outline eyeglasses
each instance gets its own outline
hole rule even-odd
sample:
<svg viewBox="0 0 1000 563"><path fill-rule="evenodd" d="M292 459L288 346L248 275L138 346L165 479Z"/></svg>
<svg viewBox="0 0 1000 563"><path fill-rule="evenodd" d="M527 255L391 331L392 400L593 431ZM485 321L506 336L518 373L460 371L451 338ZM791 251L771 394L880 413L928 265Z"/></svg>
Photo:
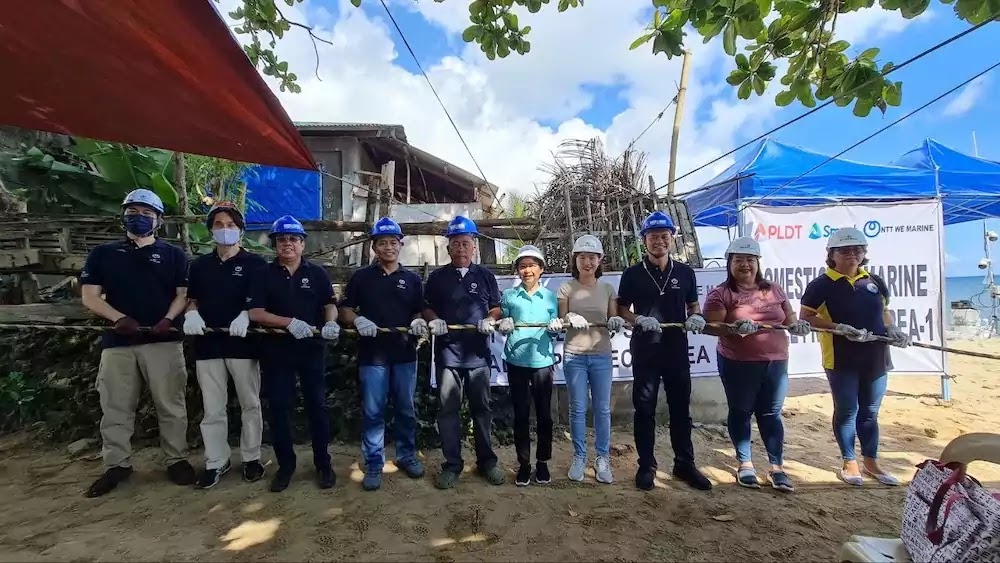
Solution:
<svg viewBox="0 0 1000 563"><path fill-rule="evenodd" d="M846 247L840 247L835 250L838 252L844 254L862 254L866 252L866 247L862 246L848 246Z"/></svg>
<svg viewBox="0 0 1000 563"><path fill-rule="evenodd" d="M293 235L280 235L275 237L275 242L285 244L290 244L298 242L302 240L300 237Z"/></svg>

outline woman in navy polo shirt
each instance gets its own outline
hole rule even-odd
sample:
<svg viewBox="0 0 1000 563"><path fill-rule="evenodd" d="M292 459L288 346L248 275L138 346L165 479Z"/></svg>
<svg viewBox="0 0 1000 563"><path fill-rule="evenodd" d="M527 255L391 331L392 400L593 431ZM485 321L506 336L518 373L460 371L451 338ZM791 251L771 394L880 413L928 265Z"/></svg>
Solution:
<svg viewBox="0 0 1000 563"><path fill-rule="evenodd" d="M863 485L862 472L887 485L898 485L898 480L881 469L877 461L879 430L877 417L887 384L887 373L892 366L886 342L875 337L888 337L890 345L906 348L911 338L894 324L888 309L889 297L887 286L881 278L866 271L862 266L867 263L867 239L861 231L851 226L834 231L827 243L826 272L809 283L801 300L801 318L817 328L833 330L835 334L821 332L820 337L824 366L834 400L833 431L844 461L838 477L849 485ZM864 464L860 468L855 457L855 438L860 440Z"/></svg>

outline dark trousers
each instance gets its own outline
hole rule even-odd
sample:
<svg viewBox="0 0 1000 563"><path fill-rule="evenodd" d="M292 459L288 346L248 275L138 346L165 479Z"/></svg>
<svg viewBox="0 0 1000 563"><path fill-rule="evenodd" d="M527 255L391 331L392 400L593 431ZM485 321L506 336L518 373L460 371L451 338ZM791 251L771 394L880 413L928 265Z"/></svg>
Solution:
<svg viewBox="0 0 1000 563"><path fill-rule="evenodd" d="M514 415L514 439L518 462L522 466L530 465L530 415L532 401L535 407L537 442L536 461L545 462L550 460L552 452L552 435L551 400L553 381L553 367L535 368L524 367L508 364L508 378Z"/></svg>
<svg viewBox="0 0 1000 563"><path fill-rule="evenodd" d="M654 469L658 467L654 454L656 424L655 415L659 388L662 381L669 410L669 427L675 466L683 466L694 467L694 455L691 435L692 431L692 422L690 414L691 380L688 359L685 355L669 362L634 363L632 367L633 379L634 433L639 469Z"/></svg>
<svg viewBox="0 0 1000 563"><path fill-rule="evenodd" d="M331 457L328 450L331 433L326 401L325 362L325 348L291 346L283 354L268 353L261 359L262 389L268 404L268 417L273 447L279 468L285 470L295 470L296 456L294 452L290 417L295 407L295 377L297 373L303 397L311 436L314 466L318 469L331 467Z"/></svg>
<svg viewBox="0 0 1000 563"><path fill-rule="evenodd" d="M463 396L468 398L470 414L473 420L474 442L478 468L484 471L497 465L497 457L493 451L491 444L492 413L490 403L490 367L460 368L440 367L437 372L440 408L437 418L438 428L445 460L441 469L459 473L463 470L461 408Z"/></svg>
<svg viewBox="0 0 1000 563"><path fill-rule="evenodd" d="M739 361L726 358L719 354L718 359L719 372L728 402L728 430L736 452L738 463L751 462L751 418L755 416L760 434L771 464L780 466L783 462L783 443L784 433L781 412L788 387L787 360L763 361Z"/></svg>

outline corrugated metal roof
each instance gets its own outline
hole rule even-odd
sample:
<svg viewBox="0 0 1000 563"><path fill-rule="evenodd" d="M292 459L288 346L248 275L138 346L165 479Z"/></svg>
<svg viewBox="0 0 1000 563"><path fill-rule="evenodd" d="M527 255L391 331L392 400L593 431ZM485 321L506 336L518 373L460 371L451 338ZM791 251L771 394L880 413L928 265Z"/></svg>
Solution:
<svg viewBox="0 0 1000 563"><path fill-rule="evenodd" d="M294 122L295 127L301 132L338 133L354 133L362 131L370 131L379 137L390 137L406 142L405 126L398 124L360 123L337 122Z"/></svg>

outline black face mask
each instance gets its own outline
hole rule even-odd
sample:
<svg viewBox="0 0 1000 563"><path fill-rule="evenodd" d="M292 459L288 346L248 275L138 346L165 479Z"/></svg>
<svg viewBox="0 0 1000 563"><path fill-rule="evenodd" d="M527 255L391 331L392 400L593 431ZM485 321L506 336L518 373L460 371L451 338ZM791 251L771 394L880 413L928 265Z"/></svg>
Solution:
<svg viewBox="0 0 1000 563"><path fill-rule="evenodd" d="M143 237L151 235L156 230L156 219L154 218L139 214L123 216L123 226L127 232L138 237Z"/></svg>

